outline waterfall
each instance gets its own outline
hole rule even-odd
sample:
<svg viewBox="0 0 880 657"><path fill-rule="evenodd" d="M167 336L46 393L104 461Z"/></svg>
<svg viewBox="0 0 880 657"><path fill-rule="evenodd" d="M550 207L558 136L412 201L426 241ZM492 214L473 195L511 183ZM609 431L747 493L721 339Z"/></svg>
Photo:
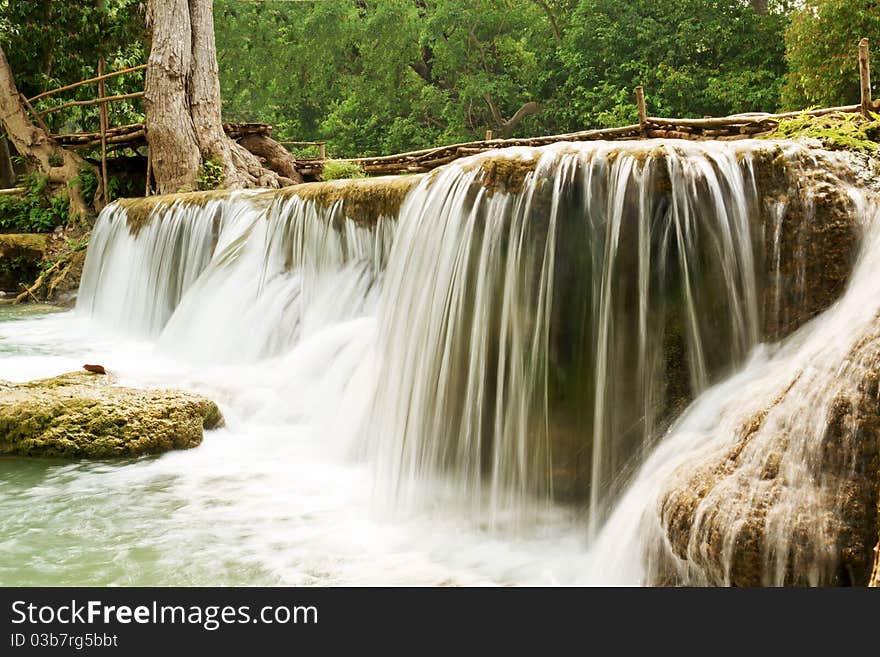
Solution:
<svg viewBox="0 0 880 657"><path fill-rule="evenodd" d="M646 461L597 540L592 580L608 584L817 585L865 583L870 572L872 549L876 541L877 491L876 481L878 380L880 376L880 278L880 205L852 189L854 216L860 218L867 237L846 292L831 308L781 343L760 347L740 372L703 394L674 425L655 452Z"/></svg>
<svg viewBox="0 0 880 657"><path fill-rule="evenodd" d="M805 444L779 449L779 468L810 479L792 463L811 459L808 436L824 427L828 400L845 392L825 385L836 363L853 351L872 308L854 301L846 318L838 306L803 329L798 328L832 304L850 274L861 228L840 219L842 208L834 176L815 172L836 167L794 143L651 141L599 142L510 149L475 155L425 175L296 186L288 190L183 196L110 204L99 217L89 250L76 311L125 332L150 338L165 352L198 363L272 362L276 372L285 353L346 323L361 339L346 357L359 363L357 386L342 381L337 406L355 414L344 422L353 456L371 462L377 496L389 510L405 513L452 499L498 523L513 512L554 502L572 503L588 510L586 532L608 577L622 581L715 582L691 571L711 522L693 521L693 537L669 547L670 519L660 517L662 504L672 507L670 485L686 461L727 448L745 421L782 394L751 443L756 453L772 422L798 432ZM790 515L807 512L782 494L777 515L767 516L779 544L764 546L766 562L784 563L789 553ZM825 344L850 321L847 344ZM766 573L769 584L784 581L785 565ZM827 508L818 485L811 513ZM794 333L776 348L765 345ZM628 550L613 549L623 539Z"/></svg>

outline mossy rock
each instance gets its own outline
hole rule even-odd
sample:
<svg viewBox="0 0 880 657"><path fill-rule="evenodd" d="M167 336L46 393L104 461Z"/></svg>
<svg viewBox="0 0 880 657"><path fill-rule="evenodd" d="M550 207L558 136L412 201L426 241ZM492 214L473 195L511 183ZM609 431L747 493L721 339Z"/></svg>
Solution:
<svg viewBox="0 0 880 657"><path fill-rule="evenodd" d="M410 175L406 176L389 176L370 178L344 179L322 182L306 183L287 187L276 194L283 198L294 196L312 202L324 209L340 204L345 217L357 223L367 225L375 224L380 217L397 217L407 195L421 181L421 176Z"/></svg>
<svg viewBox="0 0 880 657"><path fill-rule="evenodd" d="M35 278L39 270L39 264L43 258L47 243L47 234L0 234L0 290L19 292L19 284L28 284Z"/></svg>
<svg viewBox="0 0 880 657"><path fill-rule="evenodd" d="M834 112L820 116L812 116L806 113L782 120L773 131L761 136L761 138L778 139L811 139L818 140L824 148L872 154L880 151L880 116L874 114L869 118L865 118L861 114L848 112Z"/></svg>
<svg viewBox="0 0 880 657"><path fill-rule="evenodd" d="M204 429L214 429L223 425L223 417L215 403L197 394L175 390L143 390L115 386L113 376L78 372L47 379L17 384L0 382L0 454L27 456L81 458L128 457L196 447L201 443Z"/></svg>

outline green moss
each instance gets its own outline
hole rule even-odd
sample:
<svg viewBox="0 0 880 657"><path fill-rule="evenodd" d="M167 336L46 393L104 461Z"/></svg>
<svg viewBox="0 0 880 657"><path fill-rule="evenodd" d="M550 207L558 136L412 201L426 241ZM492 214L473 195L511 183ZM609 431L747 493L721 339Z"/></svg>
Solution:
<svg viewBox="0 0 880 657"><path fill-rule="evenodd" d="M842 113L837 112L818 117L805 114L781 120L775 130L759 137L769 139L794 139L805 137L819 140L825 148L833 150L846 150L870 154L878 151L880 145L880 115L872 114L870 121L857 113Z"/></svg>
<svg viewBox="0 0 880 657"><path fill-rule="evenodd" d="M341 202L344 215L353 221L361 223L373 223L380 217L396 217L404 200L411 189L417 185L421 178L415 175L394 176L302 184L284 188L279 194L284 197L295 196L315 203L325 209Z"/></svg>
<svg viewBox="0 0 880 657"><path fill-rule="evenodd" d="M478 168L480 172L476 179L478 183L486 189L489 197L496 193L515 194L521 192L528 177L535 172L538 162L537 156L527 157L513 157L500 155L491 157L477 158L474 162L464 166L464 171L472 171Z"/></svg>
<svg viewBox="0 0 880 657"><path fill-rule="evenodd" d="M128 228L133 235L137 235L142 229L148 225L156 208L169 208L176 203L186 206L204 207L211 200L228 198L231 193L229 190L213 190L209 191L189 192L153 196L144 198L131 198L121 199L115 202L126 210Z"/></svg>
<svg viewBox="0 0 880 657"><path fill-rule="evenodd" d="M203 430L222 426L223 418L216 404L196 394L171 390L140 390L114 386L112 376L76 372L48 379L19 384L0 383L0 454L81 458L102 458L140 455L194 447L201 443Z"/></svg>

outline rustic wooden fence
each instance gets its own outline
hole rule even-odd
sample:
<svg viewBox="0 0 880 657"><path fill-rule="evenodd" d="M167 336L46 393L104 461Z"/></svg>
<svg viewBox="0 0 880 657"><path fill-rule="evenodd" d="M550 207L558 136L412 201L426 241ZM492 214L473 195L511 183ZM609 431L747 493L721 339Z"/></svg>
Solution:
<svg viewBox="0 0 880 657"><path fill-rule="evenodd" d="M648 115L644 89L640 86L635 89L638 123L614 128L587 130L563 134L530 138L492 139L492 130L487 130L486 139L384 156L340 159L336 161L358 164L366 173L375 175L426 172L459 158L493 149L516 146L540 146L564 141L625 140L651 138L673 138L695 140L731 140L744 139L767 133L776 128L781 120L803 115L820 116L836 112L847 113L861 112L866 118L871 111L880 109L871 97L869 42L863 38L859 43L858 54L860 77L861 102L855 105L784 113L747 113L723 117L683 118L652 117ZM98 76L41 93L31 98L22 97L22 101L38 124L48 132L42 116L70 107L100 104L100 129L96 132L51 135L59 144L72 148L91 148L101 145L101 172L103 200L107 201L107 150L109 145L135 148L147 145L143 123L110 127L107 116L107 104L144 97L143 91L106 97L104 82L117 76L146 69L146 65L134 66L105 74L103 58L98 65ZM325 141L282 141L283 146L317 147L317 157L298 160L298 169L303 176L319 177L327 160ZM97 84L97 93L94 99L71 101L37 112L33 105L36 101L89 84ZM238 139L250 134L271 135L272 126L260 123L224 123L223 128L231 138ZM150 194L150 170L149 151L147 146L147 181L145 193Z"/></svg>

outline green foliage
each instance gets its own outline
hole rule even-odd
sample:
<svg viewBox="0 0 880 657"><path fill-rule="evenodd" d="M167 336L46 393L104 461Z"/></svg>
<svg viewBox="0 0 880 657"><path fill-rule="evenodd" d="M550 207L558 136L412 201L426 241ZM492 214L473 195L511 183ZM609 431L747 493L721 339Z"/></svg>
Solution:
<svg viewBox="0 0 880 657"><path fill-rule="evenodd" d="M858 103L860 98L857 52L859 39L867 36L876 53L880 42L880 0L821 0L806 2L801 10L795 12L785 36L786 54L789 70L783 94L783 102L786 107L794 109L815 105L830 107Z"/></svg>
<svg viewBox="0 0 880 657"><path fill-rule="evenodd" d="M346 157L397 152L480 138L491 128L496 136L504 136L504 122L528 101L537 102L543 110L508 130L510 136L545 134L633 122L637 118L632 88L644 84L651 113L690 116L776 109L785 68L783 34L787 24L786 3L771 3L773 11L762 16L741 0L363 0L308 3L215 1L215 19L224 111L227 120L272 122L281 140L324 139L333 152Z"/></svg>
<svg viewBox="0 0 880 657"><path fill-rule="evenodd" d="M89 200L93 199L97 191L99 183L98 177L93 169L89 167L83 167L80 171L77 177L71 181L70 186L79 185L83 199Z"/></svg>
<svg viewBox="0 0 880 657"><path fill-rule="evenodd" d="M776 107L779 94L779 80L784 72L782 37L786 19L780 14L759 15L746 3L736 0L639 0L625 3L614 0L580 0L560 51L563 68L553 106L561 124L572 126L611 126L636 120L633 91L638 84L645 86L650 115L679 117L726 114L757 110L770 111Z"/></svg>
<svg viewBox="0 0 880 657"><path fill-rule="evenodd" d="M30 259L21 254L17 254L12 256L7 256L0 260L0 275L9 278L17 278L21 276L21 272L25 271L32 266Z"/></svg>
<svg viewBox="0 0 880 657"><path fill-rule="evenodd" d="M199 190L210 190L215 189L221 186L224 180L223 167L221 163L212 157L204 160L200 169L200 174L196 181Z"/></svg>
<svg viewBox="0 0 880 657"><path fill-rule="evenodd" d="M83 250L87 247L89 242L90 234L87 234L77 239L69 238L65 239L69 252L77 252Z"/></svg>
<svg viewBox="0 0 880 657"><path fill-rule="evenodd" d="M50 232L60 225L66 225L68 217L68 198L66 193L52 195L47 177L36 174L29 174L23 181L27 191L19 198L8 196L0 196L0 230L8 232Z"/></svg>
<svg viewBox="0 0 880 657"><path fill-rule="evenodd" d="M833 150L846 150L871 154L880 149L880 115L872 114L872 120L867 120L859 114L851 113L835 113L817 117L803 114L780 122L776 130L764 137L790 139L805 137L818 139L824 147Z"/></svg>
<svg viewBox="0 0 880 657"><path fill-rule="evenodd" d="M372 155L431 146L483 136L485 129L502 130L497 118L510 119L525 102L545 99L553 86L548 72L557 68L556 42L550 17L563 30L574 0L448 0L438 1L398 0L343 0L315 3L243 3L232 0L218 0L215 4L215 23L225 117L229 120L264 120L277 126L273 134L282 139L323 139L331 151L341 156ZM511 135L547 132L540 114L525 118Z"/></svg>
<svg viewBox="0 0 880 657"><path fill-rule="evenodd" d="M144 63L147 39L143 13L144 0L103 0L99 2L61 2L49 0L0 0L0 41L14 73L19 91L28 97L96 75L99 57L105 58L107 71ZM46 115L45 120L52 131L96 130L98 125L98 105L70 108ZM143 72L136 72L108 80L105 84L108 96L129 93L143 89ZM139 106L128 101L108 104L111 124L116 125L140 121L142 117ZM43 109L73 100L94 99L97 89L93 84L85 86L37 102L37 109Z"/></svg>
<svg viewBox="0 0 880 657"><path fill-rule="evenodd" d="M324 164L321 176L321 180L325 181L341 179L364 178L366 174L363 169L358 163L334 160L330 160Z"/></svg>

